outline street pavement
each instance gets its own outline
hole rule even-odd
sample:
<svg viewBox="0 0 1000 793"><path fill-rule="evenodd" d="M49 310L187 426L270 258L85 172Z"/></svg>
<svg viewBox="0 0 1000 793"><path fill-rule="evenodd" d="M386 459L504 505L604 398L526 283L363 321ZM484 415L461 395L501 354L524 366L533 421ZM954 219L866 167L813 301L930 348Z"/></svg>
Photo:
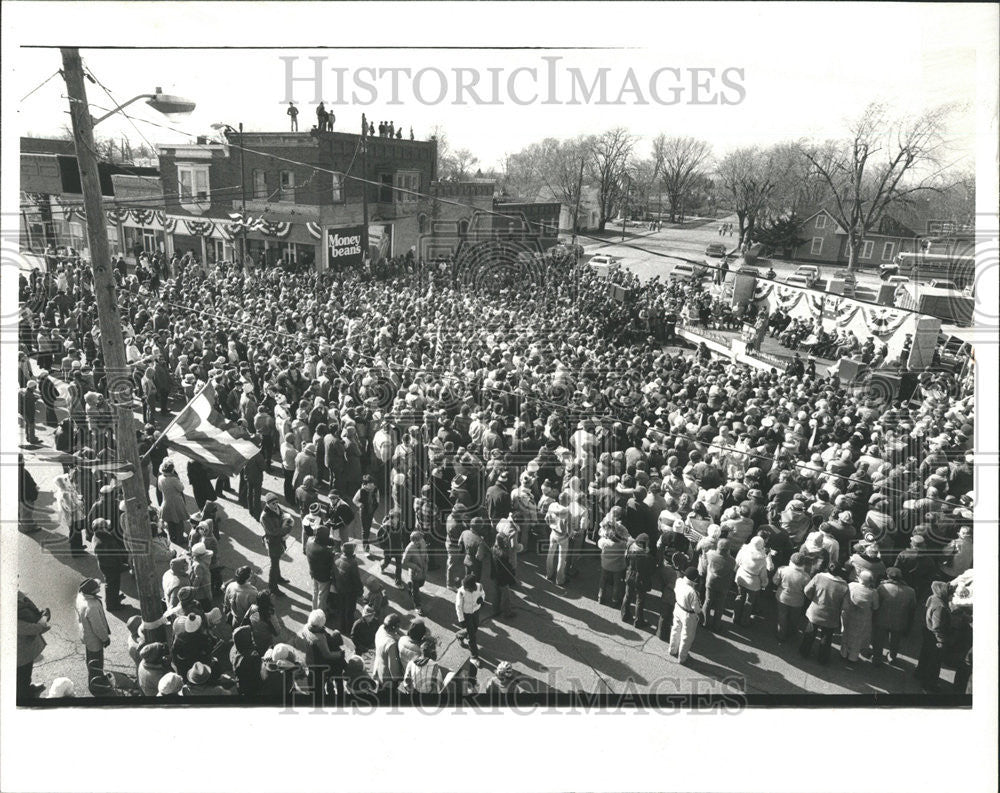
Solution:
<svg viewBox="0 0 1000 793"><path fill-rule="evenodd" d="M910 641L896 667L848 669L836 655L827 668L798 656L794 643L779 645L773 635L773 603L764 602L761 617L750 627L733 628L727 616L721 636L699 628L688 665L682 666L667 655L667 645L649 629L637 629L621 621L618 611L595 602L600 563L595 548L589 545L578 576L562 591L544 578L544 555L528 550L519 560L517 617L497 620L488 601L479 640L484 667L479 680L484 684L490 668L503 659L509 661L541 691L583 691L594 694L647 692L789 694L914 693L920 690L912 676L916 649ZM19 587L41 607L52 609L52 629L46 636L49 645L35 666L35 681L47 683L59 675L73 679L79 692L86 692L84 652L78 637L73 602L81 579L100 576L95 557L70 557L65 536L56 527L52 509L52 478L62 470L57 466L40 463L28 456L28 468L38 483L41 496L22 522L18 545ZM259 524L228 493L223 505L229 518L223 527L219 553L228 577L237 566L250 563L257 574L256 584L263 588L268 565ZM454 594L443 587L443 569L431 573L426 589L425 618L439 642L440 661L453 670L469 657L455 637ZM301 546L296 538L289 546L282 563L288 597L275 600L286 641L303 626L310 609L311 584ZM131 673L125 619L138 612L133 579L126 573L122 584L129 610L108 615L113 635L105 666L111 671ZM392 608L404 614L404 625L413 614L409 597L379 571L380 550L373 547L375 559L361 558L364 577L377 576L385 586ZM657 588L648 600L646 620L655 628L660 594ZM265 476L265 492L282 493L278 477ZM189 493L184 459L172 454ZM41 439L51 445L51 431L41 430ZM484 580L488 596L493 597L489 575ZM197 509L189 496L189 511Z"/></svg>
<svg viewBox="0 0 1000 793"><path fill-rule="evenodd" d="M684 260L704 262L711 266L721 266L721 258L706 257L705 249L708 244L721 242L731 250L737 247L738 236L720 236L718 232L719 225L724 222L736 223L735 216L675 229L664 224L660 231L650 232L643 226L627 227L625 241L621 241L621 229L602 240L588 239L582 241L587 256L598 253L621 257L623 267L633 272L644 282L658 276L663 280L668 277L675 266ZM857 279L857 298L867 300L875 300L881 281L876 273L863 271L854 273ZM760 269L763 275L768 266L772 266L779 281L791 275L802 262L771 259ZM816 286L821 292L826 286L826 278L844 268L825 264L819 266L823 278Z"/></svg>

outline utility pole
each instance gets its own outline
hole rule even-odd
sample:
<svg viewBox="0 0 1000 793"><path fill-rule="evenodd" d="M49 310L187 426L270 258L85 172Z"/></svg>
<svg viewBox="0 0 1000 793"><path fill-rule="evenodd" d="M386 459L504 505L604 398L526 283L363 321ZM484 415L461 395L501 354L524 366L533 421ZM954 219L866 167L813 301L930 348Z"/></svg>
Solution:
<svg viewBox="0 0 1000 793"><path fill-rule="evenodd" d="M242 216L241 235L240 268L247 273L246 253L247 241L246 203L244 156L243 123L239 122L240 171L241 207Z"/></svg>
<svg viewBox="0 0 1000 793"><path fill-rule="evenodd" d="M124 541L130 556L137 586L144 631L149 642L165 641L166 635L160 589L152 559L147 493L144 487L133 416L133 388L126 359L121 320L118 310L115 284L110 268L109 245L93 136L93 123L87 99L81 58L77 48L62 48L63 72L70 101L70 111L85 208L100 339L110 402L115 415L117 457L131 467L131 475L122 484L125 509L123 524Z"/></svg>
<svg viewBox="0 0 1000 793"><path fill-rule="evenodd" d="M369 217L368 196L369 187L368 178L367 155L368 135L363 135L360 141L362 160L362 178L361 182L362 190L362 199L363 217L361 237L362 246L362 265L363 267L369 255L368 236Z"/></svg>
<svg viewBox="0 0 1000 793"><path fill-rule="evenodd" d="M627 224L628 214L629 183L629 182L626 178L625 182L624 199L622 210L623 223L622 230L622 236L621 240L624 244Z"/></svg>
<svg viewBox="0 0 1000 793"><path fill-rule="evenodd" d="M585 159L581 156L580 166L580 170L577 187L576 196L576 203L573 218L573 224L572 243L575 247L577 236L579 211L582 197L582 186L584 171Z"/></svg>

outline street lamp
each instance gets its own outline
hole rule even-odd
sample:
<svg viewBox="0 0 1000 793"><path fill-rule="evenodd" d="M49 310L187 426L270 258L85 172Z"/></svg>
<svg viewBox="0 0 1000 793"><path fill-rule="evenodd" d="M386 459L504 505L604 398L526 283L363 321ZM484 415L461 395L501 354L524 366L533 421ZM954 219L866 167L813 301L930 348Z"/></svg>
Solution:
<svg viewBox="0 0 1000 793"><path fill-rule="evenodd" d="M95 126L124 108L141 99L146 99L149 106L164 115L188 115L196 108L196 102L184 98L162 93L162 89L157 87L155 93L138 95L117 106L103 116L93 120L92 126Z"/></svg>

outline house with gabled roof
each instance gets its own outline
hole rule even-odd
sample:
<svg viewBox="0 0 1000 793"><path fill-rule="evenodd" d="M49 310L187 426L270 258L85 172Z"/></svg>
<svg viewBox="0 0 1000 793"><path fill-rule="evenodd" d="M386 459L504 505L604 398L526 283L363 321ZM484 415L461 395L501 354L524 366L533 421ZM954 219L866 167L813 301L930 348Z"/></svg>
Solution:
<svg viewBox="0 0 1000 793"><path fill-rule="evenodd" d="M875 267L891 262L900 252L914 252L921 249L922 238L927 235L926 222L921 220L914 214L901 208L892 208L884 213L877 226L864 237L858 255L858 265ZM790 251L790 258L797 261L847 265L849 260L848 239L847 231L837 220L828 207L820 206L807 213L800 224L799 233L804 242Z"/></svg>

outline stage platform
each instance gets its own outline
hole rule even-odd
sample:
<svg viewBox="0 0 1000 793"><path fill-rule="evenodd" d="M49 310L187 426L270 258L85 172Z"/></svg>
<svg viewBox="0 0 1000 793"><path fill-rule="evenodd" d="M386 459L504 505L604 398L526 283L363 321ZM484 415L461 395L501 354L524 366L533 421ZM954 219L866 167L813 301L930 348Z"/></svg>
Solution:
<svg viewBox="0 0 1000 793"><path fill-rule="evenodd" d="M764 336L760 351L747 352L740 330L719 330L687 325L677 325L676 330L677 335L689 342L696 344L704 342L711 351L757 368L784 370L794 358L796 352L783 347L771 336ZM817 373L824 374L832 367L836 366L837 361L816 357ZM797 351L804 362L809 354L804 351Z"/></svg>

